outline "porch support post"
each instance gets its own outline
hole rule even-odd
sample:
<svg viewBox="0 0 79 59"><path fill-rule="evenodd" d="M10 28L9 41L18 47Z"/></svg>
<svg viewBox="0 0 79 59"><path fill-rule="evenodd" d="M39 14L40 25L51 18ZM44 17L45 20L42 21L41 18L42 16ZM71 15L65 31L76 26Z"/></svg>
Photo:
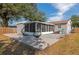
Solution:
<svg viewBox="0 0 79 59"><path fill-rule="evenodd" d="M47 25L47 33L48 31L48 26L50 25Z"/></svg>
<svg viewBox="0 0 79 59"><path fill-rule="evenodd" d="M37 32L37 23L35 23L35 32Z"/></svg>
<svg viewBox="0 0 79 59"><path fill-rule="evenodd" d="M42 31L42 24L40 25L41 27L41 33Z"/></svg>
<svg viewBox="0 0 79 59"><path fill-rule="evenodd" d="M45 23L45 32L47 32L47 25Z"/></svg>
<svg viewBox="0 0 79 59"><path fill-rule="evenodd" d="M29 24L29 33L30 31L30 22Z"/></svg>
<svg viewBox="0 0 79 59"><path fill-rule="evenodd" d="M47 32L49 32L49 27L48 29L49 25L47 25Z"/></svg>

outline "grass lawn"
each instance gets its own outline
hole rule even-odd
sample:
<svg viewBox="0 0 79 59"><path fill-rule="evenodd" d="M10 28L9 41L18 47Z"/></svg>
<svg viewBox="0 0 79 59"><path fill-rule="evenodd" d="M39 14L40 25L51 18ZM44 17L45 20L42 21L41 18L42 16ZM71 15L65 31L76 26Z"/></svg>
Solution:
<svg viewBox="0 0 79 59"><path fill-rule="evenodd" d="M79 54L79 33L73 33L71 34L67 36L66 36L56 43L48 48L44 49L46 50L36 52L36 54L41 55L63 55L61 54L65 55L63 54L67 55L74 54Z"/></svg>
<svg viewBox="0 0 79 59"><path fill-rule="evenodd" d="M69 35L65 36L65 37L60 39L60 41L59 41L53 45L48 48L45 49L41 51L35 51L33 49L33 52L35 52L36 55L59 55L64 54L62 55L66 54L65 55L75 54L79 54L79 33L72 33ZM28 52L32 51L31 49L27 48L28 47L24 44L19 43L16 41L11 40L9 37L2 35L0 35L0 54L3 55L7 55L5 54L11 55L15 55L26 54L30 54Z"/></svg>

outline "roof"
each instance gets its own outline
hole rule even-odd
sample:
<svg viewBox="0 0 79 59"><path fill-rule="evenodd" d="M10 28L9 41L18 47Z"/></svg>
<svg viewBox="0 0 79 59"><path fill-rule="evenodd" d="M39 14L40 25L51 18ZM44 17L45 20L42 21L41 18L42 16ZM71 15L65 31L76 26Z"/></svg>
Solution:
<svg viewBox="0 0 79 59"><path fill-rule="evenodd" d="M55 21L49 23L56 24L64 24L68 23L69 20L63 20L59 21Z"/></svg>
<svg viewBox="0 0 79 59"><path fill-rule="evenodd" d="M43 22L37 21L33 21L33 22L45 24L51 25L55 25L48 22Z"/></svg>
<svg viewBox="0 0 79 59"><path fill-rule="evenodd" d="M29 22L21 23L22 22L16 24L22 24L33 23L38 23L50 25L55 25L48 22L44 22L36 21L27 21Z"/></svg>

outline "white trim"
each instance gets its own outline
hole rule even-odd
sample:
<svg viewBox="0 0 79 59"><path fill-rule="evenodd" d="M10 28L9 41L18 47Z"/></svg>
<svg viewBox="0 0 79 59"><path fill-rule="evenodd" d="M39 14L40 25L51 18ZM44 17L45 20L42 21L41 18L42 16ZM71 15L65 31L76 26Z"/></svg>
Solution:
<svg viewBox="0 0 79 59"><path fill-rule="evenodd" d="M52 31L48 32L42 32L42 34L49 34L54 32Z"/></svg>
<svg viewBox="0 0 79 59"><path fill-rule="evenodd" d="M48 32L41 32L42 36L44 34L49 34L54 32L52 31ZM29 35L33 35L34 32L24 32Z"/></svg>

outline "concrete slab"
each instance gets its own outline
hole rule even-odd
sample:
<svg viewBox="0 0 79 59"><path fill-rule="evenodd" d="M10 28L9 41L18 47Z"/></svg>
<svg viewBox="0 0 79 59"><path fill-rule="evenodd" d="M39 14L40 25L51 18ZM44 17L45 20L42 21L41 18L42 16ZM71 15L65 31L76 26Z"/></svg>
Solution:
<svg viewBox="0 0 79 59"><path fill-rule="evenodd" d="M37 49L42 50L49 46L50 46L60 40L58 39L63 35L57 34L47 34L41 35L39 39L34 37L35 36L25 36L19 35L15 33L6 33L8 34L3 34L7 36L8 36L13 39L18 40L20 42L24 43Z"/></svg>

